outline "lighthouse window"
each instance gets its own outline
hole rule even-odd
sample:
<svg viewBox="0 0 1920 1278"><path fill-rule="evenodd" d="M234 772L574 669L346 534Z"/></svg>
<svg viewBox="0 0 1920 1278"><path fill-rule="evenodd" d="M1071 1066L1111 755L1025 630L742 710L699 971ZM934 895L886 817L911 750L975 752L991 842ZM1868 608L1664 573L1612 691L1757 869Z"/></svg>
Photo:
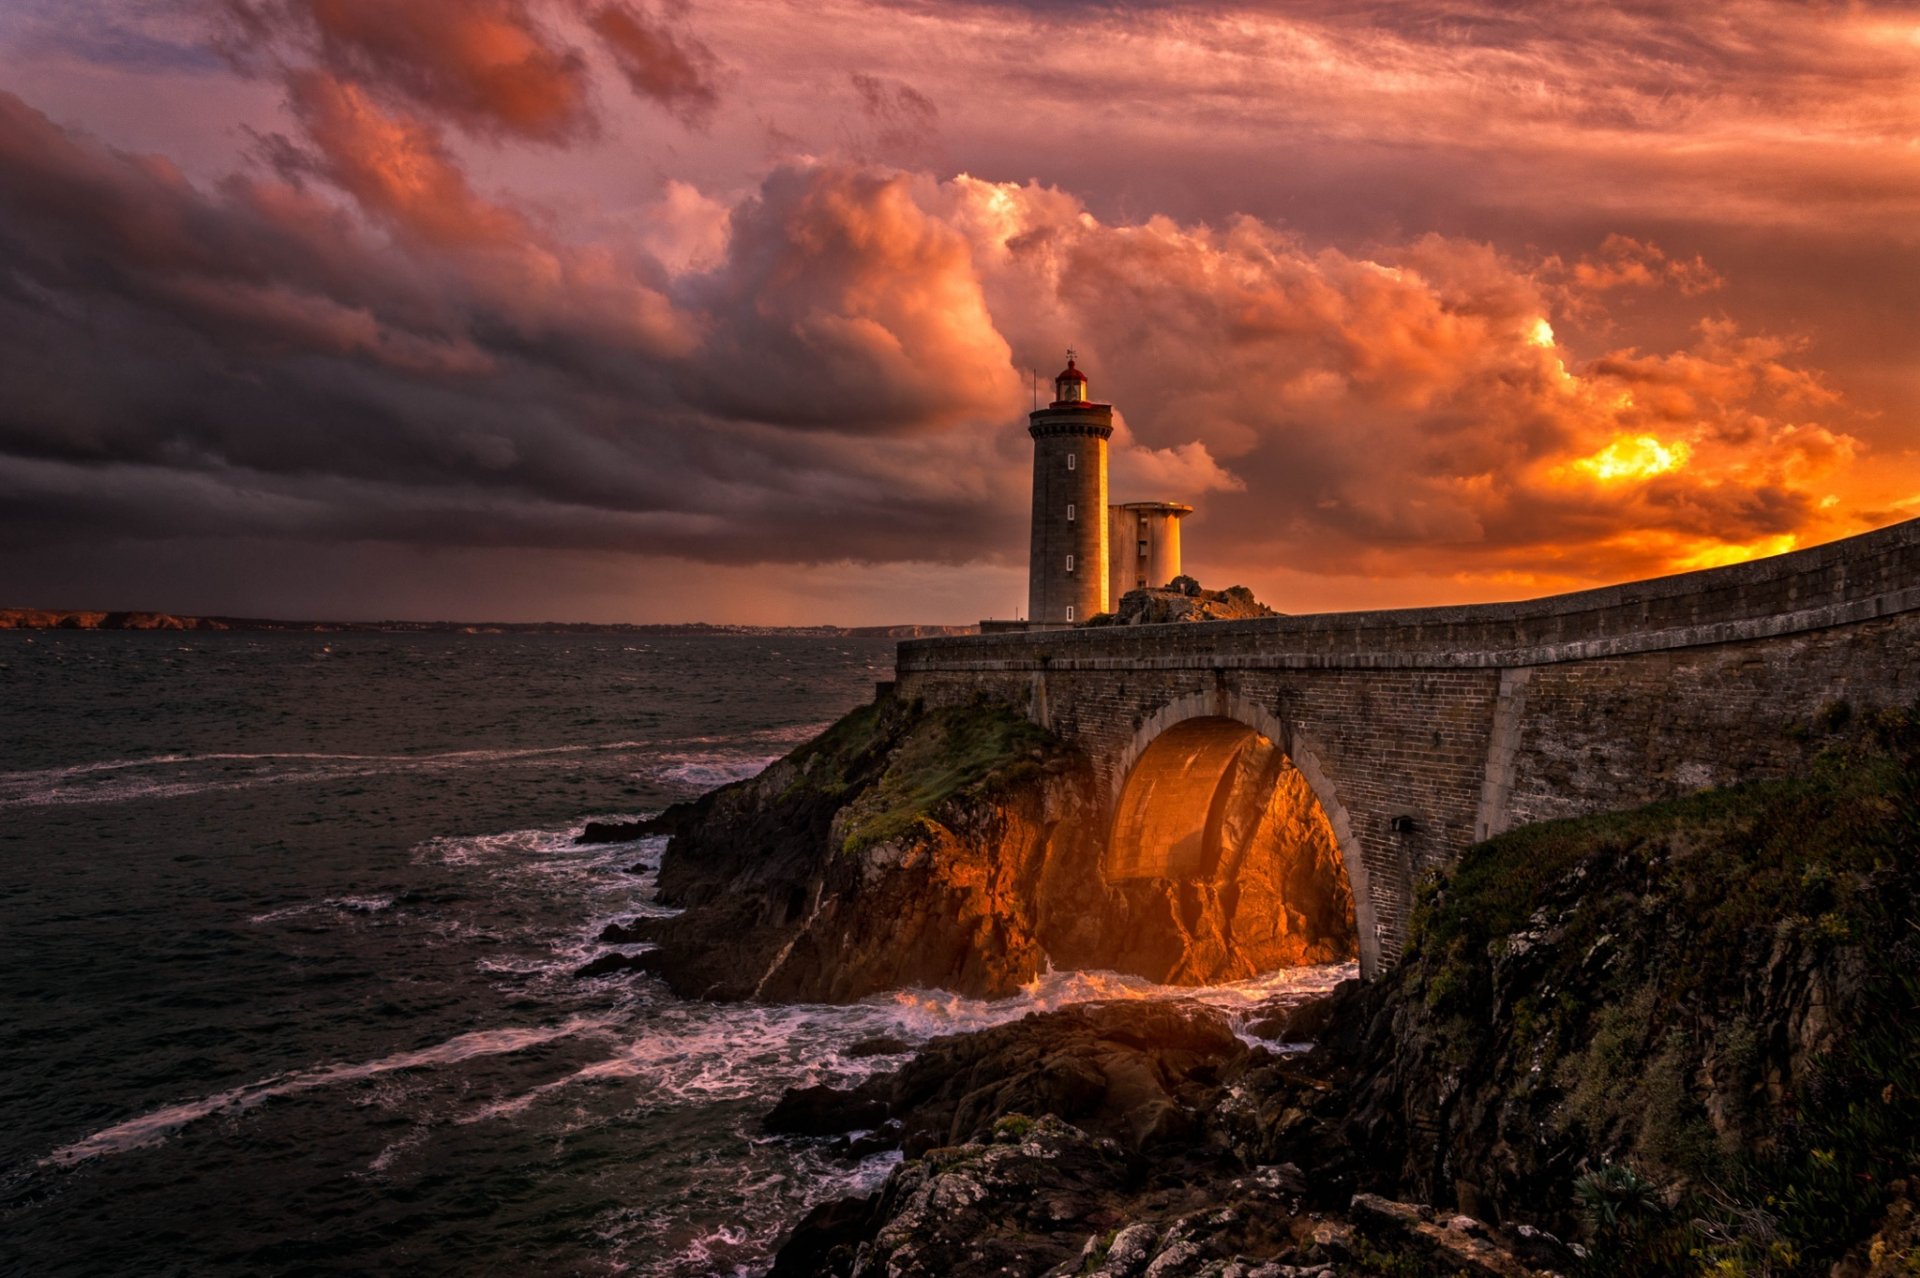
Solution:
<svg viewBox="0 0 1920 1278"><path fill-rule="evenodd" d="M1065 620L1072 623L1075 619L1073 606L1070 605L1065 608Z"/></svg>
<svg viewBox="0 0 1920 1278"><path fill-rule="evenodd" d="M1148 558L1148 542L1144 539L1138 540L1138 554L1140 558Z"/></svg>
<svg viewBox="0 0 1920 1278"><path fill-rule="evenodd" d="M1074 503L1068 503L1066 510L1066 517L1069 522L1075 521L1076 515L1076 508Z"/></svg>
<svg viewBox="0 0 1920 1278"><path fill-rule="evenodd" d="M1073 573L1075 565L1075 557L1071 554L1066 556L1065 568L1068 573Z"/></svg>
<svg viewBox="0 0 1920 1278"><path fill-rule="evenodd" d="M1077 463L1077 454L1067 454L1066 459L1067 469L1072 470L1076 469Z"/></svg>

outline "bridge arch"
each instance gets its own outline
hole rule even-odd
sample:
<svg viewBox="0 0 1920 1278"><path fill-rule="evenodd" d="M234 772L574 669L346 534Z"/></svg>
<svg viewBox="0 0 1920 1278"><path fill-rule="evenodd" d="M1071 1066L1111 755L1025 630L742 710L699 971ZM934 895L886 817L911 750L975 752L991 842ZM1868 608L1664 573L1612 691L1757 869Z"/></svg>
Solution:
<svg viewBox="0 0 1920 1278"><path fill-rule="evenodd" d="M1381 969L1381 935L1375 890L1347 809L1313 742L1261 703L1224 686L1171 699L1145 718L1114 762L1109 777L1109 810L1115 815L1103 869L1110 882L1143 877L1181 878L1212 874L1222 851L1222 828L1237 772L1246 769L1249 744L1263 739L1292 764L1327 820L1350 889L1362 976L1371 977Z"/></svg>

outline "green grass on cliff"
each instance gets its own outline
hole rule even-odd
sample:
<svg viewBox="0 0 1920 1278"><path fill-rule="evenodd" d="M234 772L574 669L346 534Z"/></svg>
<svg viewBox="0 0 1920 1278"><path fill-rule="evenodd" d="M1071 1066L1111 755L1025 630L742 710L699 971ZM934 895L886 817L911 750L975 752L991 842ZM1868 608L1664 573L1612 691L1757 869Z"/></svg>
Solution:
<svg viewBox="0 0 1920 1278"><path fill-rule="evenodd" d="M1054 736L1008 707L990 700L928 710L915 703L887 700L853 710L792 758L799 772L793 784L846 799L841 852L850 853L900 837L937 818L940 807L956 796L994 792L1039 775L1061 749Z"/></svg>
<svg viewBox="0 0 1920 1278"><path fill-rule="evenodd" d="M1038 775L1057 744L1049 733L1001 704L983 702L934 710L917 720L897 743L880 778L854 802L848 816L842 850L849 853L898 838L935 817L941 806L956 795L992 792Z"/></svg>
<svg viewBox="0 0 1920 1278"><path fill-rule="evenodd" d="M1832 750L1803 778L1742 784L1628 812L1524 827L1470 849L1447 880L1422 889L1399 981L1426 1011L1449 1067L1505 1078L1506 1094L1594 1169L1614 1161L1664 1188L1664 1202L1595 1225L1592 1274L1824 1275L1846 1251L1871 1237L1903 1181L1920 1185L1920 723L1898 717L1881 723L1877 745ZM1790 995L1817 979L1832 996L1833 1045L1796 1078L1782 1072L1800 1028ZM1579 1185L1604 1208L1607 1182L1596 1170Z"/></svg>

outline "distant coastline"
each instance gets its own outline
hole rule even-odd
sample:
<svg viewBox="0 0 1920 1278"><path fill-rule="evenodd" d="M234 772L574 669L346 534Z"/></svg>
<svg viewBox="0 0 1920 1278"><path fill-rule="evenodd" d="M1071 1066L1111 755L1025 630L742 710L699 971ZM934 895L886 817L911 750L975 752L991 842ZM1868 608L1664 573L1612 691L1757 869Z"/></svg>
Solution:
<svg viewBox="0 0 1920 1278"><path fill-rule="evenodd" d="M789 627L700 623L632 623L399 621L324 621L182 615L160 612L0 608L0 630L219 631L321 633L577 634L690 635L779 635L845 637L911 638L978 633L978 626L910 624L847 627L827 625Z"/></svg>

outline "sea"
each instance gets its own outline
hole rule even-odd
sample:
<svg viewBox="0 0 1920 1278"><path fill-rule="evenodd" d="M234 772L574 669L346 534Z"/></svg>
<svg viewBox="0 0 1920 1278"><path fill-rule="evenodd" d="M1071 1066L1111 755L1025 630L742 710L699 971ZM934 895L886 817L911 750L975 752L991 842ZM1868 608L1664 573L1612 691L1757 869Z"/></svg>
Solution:
<svg viewBox="0 0 1920 1278"><path fill-rule="evenodd" d="M1016 997L986 1002L933 990L900 990L850 1006L717 1004L677 999L651 977L574 975L608 947L596 939L608 922L651 914L662 840L577 846L587 820L635 818L756 772L868 697L893 666L892 640L747 635L0 632L0 1275L740 1275L764 1273L782 1236L814 1203L881 1185L899 1155L839 1160L818 1144L763 1135L758 1120L788 1086L851 1083L907 1058L849 1054L859 1041L886 1034L914 1044L1088 998L1195 998L1233 1013L1330 988L1350 967L1302 969L1208 990L1170 989L1110 973L1049 972Z"/></svg>

